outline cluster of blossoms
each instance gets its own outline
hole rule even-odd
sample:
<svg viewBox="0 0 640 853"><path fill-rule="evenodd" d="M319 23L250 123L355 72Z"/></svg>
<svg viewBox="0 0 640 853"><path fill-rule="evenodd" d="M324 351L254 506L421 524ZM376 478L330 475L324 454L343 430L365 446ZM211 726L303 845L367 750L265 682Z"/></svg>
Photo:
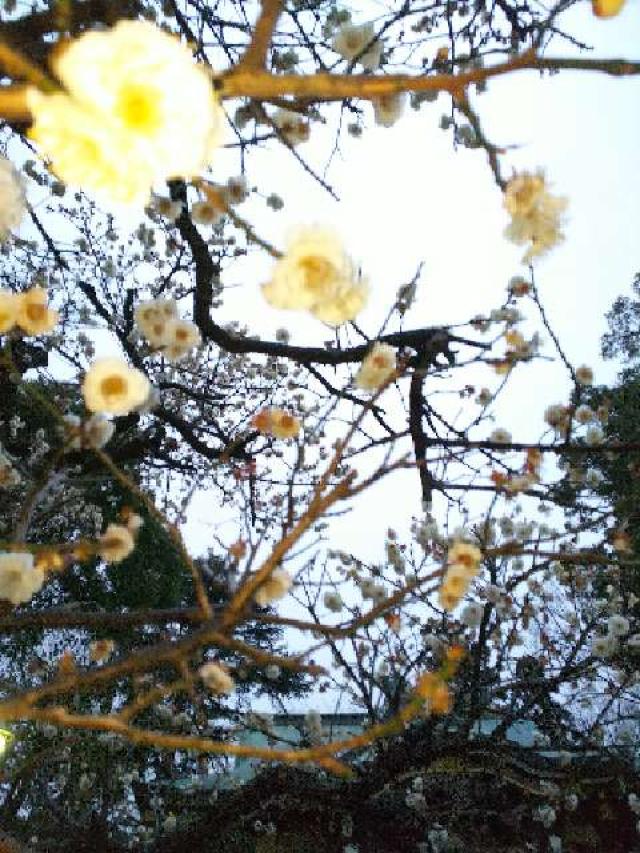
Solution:
<svg viewBox="0 0 640 853"><path fill-rule="evenodd" d="M280 439L292 438L298 435L300 428L300 421L292 415L281 409L273 407L263 409L254 416L251 421L251 425L261 433L266 435L270 435Z"/></svg>
<svg viewBox="0 0 640 853"><path fill-rule="evenodd" d="M184 358L195 347L201 343L201 337L198 327L193 323L178 317L176 301L168 299L157 299L144 302L137 306L134 313L136 325L154 350L158 350L168 360L174 362Z"/></svg>
<svg viewBox="0 0 640 853"><path fill-rule="evenodd" d="M150 393L150 383L141 371L130 367L123 360L115 358L104 358L93 362L85 377L82 388L86 407L93 412L110 414L118 416L125 415L146 402Z"/></svg>
<svg viewBox="0 0 640 853"><path fill-rule="evenodd" d="M630 621L625 617L618 614L612 614L607 621L607 634L594 637L592 641L592 654L597 657L609 657L615 653L618 649L620 640L628 635L630 630ZM635 634L627 639L627 644L631 649L636 649L640 648L640 634Z"/></svg>
<svg viewBox="0 0 640 853"><path fill-rule="evenodd" d="M128 517L125 524L110 523L100 538L98 552L101 558L107 562L116 563L123 561L132 553L135 547L135 537L143 522L140 516L132 513Z"/></svg>
<svg viewBox="0 0 640 853"><path fill-rule="evenodd" d="M332 44L333 50L346 60L350 62L358 61L366 71L374 71L378 69L382 58L383 44L381 40L377 39L373 23L357 25L346 23L339 28L334 37Z"/></svg>
<svg viewBox="0 0 640 853"><path fill-rule="evenodd" d="M531 360L538 352L540 345L540 337L536 332L528 341L518 330L510 329L505 334L505 342L507 346L504 356L495 365L495 370L498 375L502 375L508 373L518 362Z"/></svg>
<svg viewBox="0 0 640 853"><path fill-rule="evenodd" d="M498 471L492 471L490 478L497 488L502 489L507 495L512 496L526 491L534 485L540 482L540 469L542 461L542 453L536 448L528 448L524 465L521 474L508 474ZM496 429L490 438L496 442ZM509 444L510 438L504 440Z"/></svg>
<svg viewBox="0 0 640 853"><path fill-rule="evenodd" d="M511 222L505 233L508 239L517 244L531 243L522 261L528 263L538 256L543 254L563 240L561 229L561 215L567 207L566 199L555 197L547 192L544 175L540 172L534 175L525 172L514 176L508 183L505 192L504 205L511 217Z"/></svg>
<svg viewBox="0 0 640 853"><path fill-rule="evenodd" d="M39 591L44 584L45 576L42 569L34 564L34 556L30 553L0 553L0 599L5 599L16 605L29 601L35 593Z"/></svg>
<svg viewBox="0 0 640 853"><path fill-rule="evenodd" d="M59 319L58 313L48 307L46 291L39 287L35 287L23 293L17 294L4 290L0 290L0 335L9 332L16 326L27 335L34 336L48 334L53 330Z"/></svg>
<svg viewBox="0 0 640 853"><path fill-rule="evenodd" d="M304 227L296 230L289 239L286 254L276 262L270 282L263 285L263 294L271 305L279 309L309 310L312 315L333 327L355 318L365 305L368 292L367 282L358 279L352 262L345 252L337 235L331 229L316 227Z"/></svg>
<svg viewBox="0 0 640 853"><path fill-rule="evenodd" d="M397 367L395 349L387 344L376 342L363 361L355 380L356 386L368 391L375 391L387 382L396 371Z"/></svg>
<svg viewBox="0 0 640 853"><path fill-rule="evenodd" d="M260 586L254 596L256 603L261 606L266 606L272 601L281 599L287 594L293 582L291 577L284 569L275 569L266 580Z"/></svg>
<svg viewBox="0 0 640 853"><path fill-rule="evenodd" d="M198 673L206 687L213 692L219 694L228 694L232 693L235 687L235 682L224 665L219 663L209 662L204 664L199 668Z"/></svg>
<svg viewBox="0 0 640 853"><path fill-rule="evenodd" d="M26 198L23 180L10 161L6 158L0 156L0 241L6 239L10 230L19 227L25 211Z"/></svg>
<svg viewBox="0 0 640 853"><path fill-rule="evenodd" d="M473 578L477 575L482 555L480 549L471 544L463 542L457 542L448 550L447 561L447 568L439 592L439 599L442 607L450 611L454 609L465 594Z"/></svg>
<svg viewBox="0 0 640 853"><path fill-rule="evenodd" d="M85 33L54 54L51 67L66 89L46 94L30 86L27 95L28 105L33 117L30 135L50 161L54 172L63 181L87 189L108 200L121 203L143 205L148 201L153 184L171 178L196 176L208 167L219 144L224 113L212 89L211 79L205 68L196 65L189 50L177 40L149 22L123 20L110 30Z"/></svg>

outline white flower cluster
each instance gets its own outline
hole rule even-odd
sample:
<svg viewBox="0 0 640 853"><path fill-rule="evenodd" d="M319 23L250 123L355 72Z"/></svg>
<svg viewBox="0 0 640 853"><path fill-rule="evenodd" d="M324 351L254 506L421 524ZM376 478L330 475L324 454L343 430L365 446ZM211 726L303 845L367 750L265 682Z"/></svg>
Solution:
<svg viewBox="0 0 640 853"><path fill-rule="evenodd" d="M273 124L279 133L289 145L294 146L308 141L310 134L310 129L308 120L300 114L291 110L282 108L276 111L271 118Z"/></svg>
<svg viewBox="0 0 640 853"><path fill-rule="evenodd" d="M529 263L536 257L545 253L564 239L561 230L561 215L567 207L567 199L555 197L548 193L543 172L532 174L524 172L516 175L508 182L505 192L504 205L511 216L511 222L505 233L508 239L517 244L529 243L530 245L523 259L524 263Z"/></svg>
<svg viewBox="0 0 640 853"><path fill-rule="evenodd" d="M178 361L188 355L190 351L201 343L201 336L197 326L193 323L178 317L176 301L168 299L157 299L140 303L136 308L134 313L136 325L154 350L158 350L167 359L172 362Z"/></svg>
<svg viewBox="0 0 640 853"><path fill-rule="evenodd" d="M123 561L132 553L135 547L135 536L143 523L141 517L133 513L127 518L126 525L114 523L109 524L99 540L99 556L107 562L116 563Z"/></svg>

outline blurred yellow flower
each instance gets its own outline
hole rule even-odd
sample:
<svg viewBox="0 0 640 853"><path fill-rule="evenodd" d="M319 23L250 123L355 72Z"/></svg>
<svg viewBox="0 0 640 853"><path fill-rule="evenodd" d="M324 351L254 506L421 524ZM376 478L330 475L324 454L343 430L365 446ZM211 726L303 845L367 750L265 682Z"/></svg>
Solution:
<svg viewBox="0 0 640 853"><path fill-rule="evenodd" d="M99 554L105 561L115 563L122 561L131 554L135 547L135 541L131 532L128 528L122 525L112 523L107 526L105 531L100 538L99 543Z"/></svg>
<svg viewBox="0 0 640 853"><path fill-rule="evenodd" d="M264 582L256 592L254 596L256 602L261 606L265 606L274 600L280 599L286 595L292 584L292 580L289 574L283 569L275 569L268 579Z"/></svg>
<svg viewBox="0 0 640 853"><path fill-rule="evenodd" d="M235 688L235 682L224 665L213 662L209 662L204 664L199 668L198 673L206 687L215 693L223 693L228 694L232 693Z"/></svg>
<svg viewBox="0 0 640 853"><path fill-rule="evenodd" d="M189 49L148 21L122 21L110 30L86 32L53 56L52 68L69 93L44 94L32 88L28 92L28 104L34 119L30 134L51 161L53 171L64 181L96 192L111 201L140 204L148 202L153 182L176 177L193 177L210 165L213 152L220 142L223 113L206 70L195 63Z"/></svg>
<svg viewBox="0 0 640 853"><path fill-rule="evenodd" d="M19 297L8 291L4 290L0 290L0 335L8 332L16 324L18 312L18 301Z"/></svg>
<svg viewBox="0 0 640 853"><path fill-rule="evenodd" d="M44 289L35 287L17 297L17 312L16 323L27 335L38 335L50 333L57 324L59 317L58 313L47 306L47 294Z"/></svg>
<svg viewBox="0 0 640 853"><path fill-rule="evenodd" d="M252 420L252 424L259 432L283 439L295 437L298 433L300 429L300 421L296 418L285 411L277 408L266 408L257 413Z"/></svg>
<svg viewBox="0 0 640 853"><path fill-rule="evenodd" d="M613 17L619 13L625 4L625 0L592 0L593 11L596 16L604 18Z"/></svg>
<svg viewBox="0 0 640 853"><path fill-rule="evenodd" d="M125 415L144 402L148 397L150 386L146 377L139 370L129 367L123 360L116 358L103 358L93 363L88 371L83 384L83 393L86 406L90 411L108 413L116 415Z"/></svg>

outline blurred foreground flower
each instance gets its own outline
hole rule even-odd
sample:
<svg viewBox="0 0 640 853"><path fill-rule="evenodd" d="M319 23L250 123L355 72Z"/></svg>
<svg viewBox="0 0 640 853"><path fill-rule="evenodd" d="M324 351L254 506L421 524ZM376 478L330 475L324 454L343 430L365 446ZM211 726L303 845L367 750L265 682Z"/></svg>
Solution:
<svg viewBox="0 0 640 853"><path fill-rule="evenodd" d="M36 287L18 296L17 324L26 334L32 336L50 333L57 324L59 316L57 312L49 308L47 304L47 294L44 289Z"/></svg>
<svg viewBox="0 0 640 853"><path fill-rule="evenodd" d="M26 335L33 336L51 333L57 323L59 318L58 313L48 307L46 290L36 287L21 294L16 294L4 290L0 290L0 334L10 331L14 326L18 326Z"/></svg>
<svg viewBox="0 0 640 853"><path fill-rule="evenodd" d="M355 318L366 302L368 288L366 282L357 279L355 270L351 260L346 254L338 237L331 229L316 227L304 227L296 230L290 238L285 255L276 263L271 280L263 286L264 296L273 307L284 309L306 309L319 319L334 327Z"/></svg>
<svg viewBox="0 0 640 853"><path fill-rule="evenodd" d="M148 21L122 21L110 30L87 32L56 53L52 62L53 69L68 93L45 94L33 88L28 90L28 105L34 120L29 134L51 161L52 169L61 180L95 192L106 200L129 204L144 205L149 201L153 183L175 177L193 177L208 166L220 141L223 111L214 94L208 73L195 63L189 49Z"/></svg>
<svg viewBox="0 0 640 853"><path fill-rule="evenodd" d="M0 557L0 599L7 599L15 605L29 601L34 594L39 591L44 582L44 574L42 569L34 567L33 555L29 553L2 553Z"/></svg>
<svg viewBox="0 0 640 853"><path fill-rule="evenodd" d="M110 523L107 528L100 538L100 547L99 554L105 561L113 563L121 562L132 553L135 547L135 540L129 528L119 524Z"/></svg>
<svg viewBox="0 0 640 853"><path fill-rule="evenodd" d="M599 17L605 18L617 16L622 9L625 3L625 0L592 0L592 6L594 14Z"/></svg>
<svg viewBox="0 0 640 853"><path fill-rule="evenodd" d="M462 542L456 542L449 550L447 559L448 565L442 584L439 590L439 598L441 606L445 609L450 611L454 609L465 594L472 580L478 572L482 553L476 546Z"/></svg>
<svg viewBox="0 0 640 853"><path fill-rule="evenodd" d="M265 606L272 601L277 600L284 597L287 593L292 584L292 580L289 574L283 569L275 569L268 579L264 582L256 592L254 597L256 602L261 606Z"/></svg>
<svg viewBox="0 0 640 853"><path fill-rule="evenodd" d="M127 414L147 399L150 388L147 378L137 369L129 367L123 360L115 358L106 358L95 361L87 373L83 385L83 394L87 408L91 411L122 415Z"/></svg>

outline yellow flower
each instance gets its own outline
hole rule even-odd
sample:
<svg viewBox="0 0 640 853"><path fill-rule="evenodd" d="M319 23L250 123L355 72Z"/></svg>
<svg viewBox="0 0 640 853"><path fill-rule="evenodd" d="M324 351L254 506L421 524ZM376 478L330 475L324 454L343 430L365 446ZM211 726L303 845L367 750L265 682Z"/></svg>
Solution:
<svg viewBox="0 0 640 853"><path fill-rule="evenodd" d="M229 674L227 668L220 664L210 662L201 666L198 671L199 675L206 687L215 693L232 693L235 687L235 683L233 679Z"/></svg>
<svg viewBox="0 0 640 853"><path fill-rule="evenodd" d="M36 287L18 296L18 308L16 322L27 335L49 334L57 324L59 317L58 312L48 308L46 290Z"/></svg>
<svg viewBox="0 0 640 853"><path fill-rule="evenodd" d="M264 296L273 307L284 309L306 309L319 319L335 326L354 318L366 302L368 288L365 282L357 281L353 265L336 234L330 229L315 227L298 228L292 235L285 254L275 265L271 281L263 286Z"/></svg>
<svg viewBox="0 0 640 853"><path fill-rule="evenodd" d="M111 523L99 539L99 554L105 561L115 563L120 562L130 555L135 547L135 542L132 534L128 528L122 525Z"/></svg>
<svg viewBox="0 0 640 853"><path fill-rule="evenodd" d="M113 653L115 649L115 644L114 640L102 639L100 640L92 641L89 646L89 658L91 662L98 663L106 661Z"/></svg>
<svg viewBox="0 0 640 853"><path fill-rule="evenodd" d="M6 290L0 290L0 334L6 333L16 324L17 320L19 300L18 296Z"/></svg>
<svg viewBox="0 0 640 853"><path fill-rule="evenodd" d="M606 18L616 16L624 6L625 0L592 0L592 5L594 14L599 17Z"/></svg>
<svg viewBox="0 0 640 853"><path fill-rule="evenodd" d="M439 596L440 602L443 608L450 611L454 609L465 594L468 588L472 576L466 566L460 563L455 563L448 568L439 591Z"/></svg>
<svg viewBox="0 0 640 853"><path fill-rule="evenodd" d="M201 336L198 327L193 323L189 321L178 319L174 319L167 322L165 344L162 350L163 355L170 361L177 361L187 355L193 348L198 346L201 342Z"/></svg>
<svg viewBox="0 0 640 853"><path fill-rule="evenodd" d="M274 600L280 599L286 595L292 584L292 579L286 571L281 569L275 569L268 579L264 582L256 592L254 596L255 600L260 606L264 606Z"/></svg>
<svg viewBox="0 0 640 853"><path fill-rule="evenodd" d="M86 406L90 411L108 413L116 415L123 415L127 414L147 399L150 386L146 377L139 371L128 366L123 360L115 358L107 358L98 360L92 364L85 378L83 385L83 393Z"/></svg>
<svg viewBox="0 0 640 853"><path fill-rule="evenodd" d="M359 387L366 390L376 390L392 376L397 367L395 350L392 346L377 342L365 358L355 379L355 384Z"/></svg>
<svg viewBox="0 0 640 853"><path fill-rule="evenodd" d="M456 564L461 566L473 577L477 572L482 555L480 549L471 544L461 542L457 542L449 549L447 559L450 566Z"/></svg>
<svg viewBox="0 0 640 853"><path fill-rule="evenodd" d="M280 408L268 408L262 410L255 415L252 420L252 425L262 433L272 435L277 438L283 439L295 437L298 433L300 429L300 421Z"/></svg>
<svg viewBox="0 0 640 853"><path fill-rule="evenodd" d="M122 21L110 30L86 32L56 54L52 63L54 72L64 85L68 94L43 94L33 89L28 90L28 104L34 119L31 135L51 161L53 170L65 182L80 185L112 201L140 204L148 202L153 182L179 176L188 177L198 174L208 166L220 141L223 113L205 69L195 63L189 49L148 21Z"/></svg>
<svg viewBox="0 0 640 853"><path fill-rule="evenodd" d="M434 673L426 673L420 677L416 686L416 693L425 701L426 711L436 714L445 714L449 712L451 708L452 700L446 683Z"/></svg>

